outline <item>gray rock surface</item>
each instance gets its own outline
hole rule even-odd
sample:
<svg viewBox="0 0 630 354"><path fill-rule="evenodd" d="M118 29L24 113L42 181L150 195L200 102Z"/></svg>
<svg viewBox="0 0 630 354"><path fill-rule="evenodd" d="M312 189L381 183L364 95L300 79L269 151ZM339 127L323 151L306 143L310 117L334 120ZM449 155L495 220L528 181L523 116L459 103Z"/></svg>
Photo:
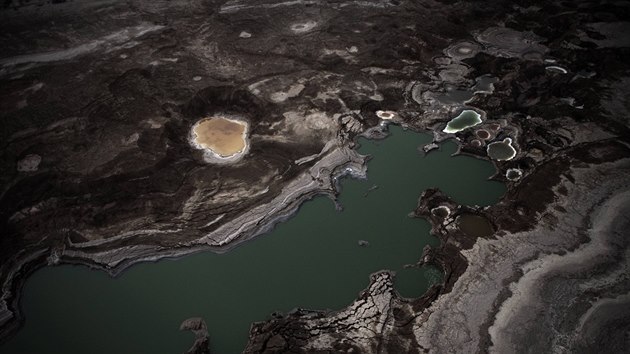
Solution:
<svg viewBox="0 0 630 354"><path fill-rule="evenodd" d="M184 320L180 326L180 330L191 331L195 336L195 340L192 346L185 354L210 354L209 345L209 335L206 323L202 318L194 317Z"/></svg>

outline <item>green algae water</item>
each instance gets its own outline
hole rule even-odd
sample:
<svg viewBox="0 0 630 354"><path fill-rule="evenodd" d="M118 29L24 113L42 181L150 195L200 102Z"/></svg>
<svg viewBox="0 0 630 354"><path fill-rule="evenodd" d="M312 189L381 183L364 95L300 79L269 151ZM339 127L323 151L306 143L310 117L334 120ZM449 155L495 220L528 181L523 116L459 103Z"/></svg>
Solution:
<svg viewBox="0 0 630 354"><path fill-rule="evenodd" d="M79 266L46 267L33 274L26 283L21 304L26 321L19 333L0 348L0 353L63 353L67 354L82 353L183 353L192 345L194 335L178 330L180 323L190 317L204 317L209 329L212 353L238 353L245 347L250 323L267 319L273 311L287 312L296 307L319 309L340 309L350 304L368 284L370 273L384 269L397 271L396 288L405 297L421 296L431 285L440 280L440 271L432 267L404 269L404 265L418 262L425 244L438 245L438 240L430 235L427 221L408 217L423 189L437 186L460 203L484 205L495 203L505 190L503 184L487 180L495 171L489 162L463 156L450 157L456 150L455 144L448 142L424 157L418 153L417 147L431 141L430 135L414 133L390 126L392 136L380 141L360 140L360 152L374 156L368 165L368 180L342 179L340 199L344 211L337 211L329 199L321 197L304 204L296 216L265 234L225 254L202 253L178 259L135 265L115 279L102 272ZM359 246L359 240L366 240L370 245Z"/></svg>
<svg viewBox="0 0 630 354"><path fill-rule="evenodd" d="M456 133L476 125L482 123L481 116L480 114L472 110L463 110L459 115L448 122L446 127L443 130L443 132L448 133Z"/></svg>

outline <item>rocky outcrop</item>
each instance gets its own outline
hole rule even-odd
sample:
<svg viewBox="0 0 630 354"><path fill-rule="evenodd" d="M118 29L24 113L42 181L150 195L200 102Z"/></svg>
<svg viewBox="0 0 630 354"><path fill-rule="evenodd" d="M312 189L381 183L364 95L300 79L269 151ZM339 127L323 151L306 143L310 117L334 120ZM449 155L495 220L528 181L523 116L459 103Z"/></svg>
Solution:
<svg viewBox="0 0 630 354"><path fill-rule="evenodd" d="M553 174L561 177L546 186L534 185L539 193L517 199L510 198L510 194L521 194L534 187L526 178L497 205L487 208L474 208L458 205L437 190L425 191L414 215L427 217L433 225L433 233L440 237L441 247L424 251L423 260L440 266L445 273L444 284L433 287L422 299L402 300L391 286L391 273L375 273L370 285L351 306L338 312L328 313L305 311L254 325L251 330L247 353L300 352L351 352L372 353L419 352L522 352L534 347L541 352L554 348L567 352L588 351L605 344L606 349L626 348L627 311L613 312L627 303L630 243L622 230L630 226L627 212L630 207L630 182L626 177L630 172L630 151L624 143L600 144L579 147L539 167L539 175ZM474 239L453 225L457 214L475 212L489 219L499 231L490 237ZM448 217L430 212L441 205L451 210ZM553 196L549 204L544 195ZM382 306L373 306L377 298Z"/></svg>
<svg viewBox="0 0 630 354"><path fill-rule="evenodd" d="M207 326L205 322L202 318L195 317L184 320L180 326L180 330L191 331L195 336L195 340L192 346L185 354L210 354L209 345L209 336Z"/></svg>
<svg viewBox="0 0 630 354"><path fill-rule="evenodd" d="M413 303L402 300L396 293L393 286L394 273L385 271L371 275L370 285L362 292L354 303L342 311L329 314L322 312L299 309L280 318L267 322L254 324L250 331L250 341L243 353L301 353L330 351L335 352L399 352L409 353L420 352L412 337L400 337L401 332L411 330L409 326L413 319Z"/></svg>
<svg viewBox="0 0 630 354"><path fill-rule="evenodd" d="M628 250L628 243L619 239L625 237L604 230L615 230L628 222L621 222L619 214L626 208L616 208L630 202L630 183L624 176L630 172L630 159L584 165L584 161L575 156L566 169L554 172L567 176L547 191L566 190L566 195L556 194L555 201L528 215L537 222L497 216L504 213L519 213L519 207L506 201L487 211L500 230L493 239L480 239L469 249L462 252L468 267L457 280L449 293L440 297L425 312L426 320L416 325L414 331L418 341L423 346L437 350L473 352L486 350L489 346L498 352L524 351L535 347L544 351L554 348L571 348L569 341L577 329L579 319L591 306L590 301L599 297L617 296L624 293L624 279L628 274L623 256ZM597 287L587 286L588 278L597 273L602 279ZM590 153L605 155L612 149L591 147ZM608 271L623 276L606 280ZM602 268L602 256L611 267ZM580 266L570 266L574 259L579 259ZM523 230L515 232L505 231L509 228ZM579 154L589 154L582 149Z"/></svg>

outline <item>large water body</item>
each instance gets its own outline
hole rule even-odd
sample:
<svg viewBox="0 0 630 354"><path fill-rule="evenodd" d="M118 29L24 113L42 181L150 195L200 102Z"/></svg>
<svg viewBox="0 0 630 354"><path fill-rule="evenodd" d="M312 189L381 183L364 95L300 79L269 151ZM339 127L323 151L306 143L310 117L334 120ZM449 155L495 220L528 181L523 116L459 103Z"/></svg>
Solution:
<svg viewBox="0 0 630 354"><path fill-rule="evenodd" d="M429 234L429 224L424 220L407 216L415 207L419 196L425 188L438 187L460 203L483 205L495 203L505 190L504 184L487 180L496 171L489 162L465 156L451 157L457 146L450 141L426 156L419 154L417 148L431 141L429 134L417 134L392 125L390 138L378 141L360 140L360 152L374 157L368 162L368 180L342 179L339 199L344 211L336 210L333 202L323 196L305 203L295 217L277 226L272 232L258 237L225 254L201 253L178 259L135 265L117 278L112 278L105 273L82 266L46 267L34 273L26 282L21 303L26 320L20 332L0 348L0 353L66 353L119 353L183 353L191 346L194 337L192 333L178 331L179 323L190 317L203 316L209 328L212 353L238 353L244 348L251 322L268 319L273 311L287 312L297 307L316 309L341 309L350 304L369 283L369 274L384 269L396 271L395 287L404 297L418 297L442 277L440 271L432 267L405 269L404 265L418 262L425 245L437 246L440 242ZM369 241L369 246L358 246L359 240Z"/></svg>

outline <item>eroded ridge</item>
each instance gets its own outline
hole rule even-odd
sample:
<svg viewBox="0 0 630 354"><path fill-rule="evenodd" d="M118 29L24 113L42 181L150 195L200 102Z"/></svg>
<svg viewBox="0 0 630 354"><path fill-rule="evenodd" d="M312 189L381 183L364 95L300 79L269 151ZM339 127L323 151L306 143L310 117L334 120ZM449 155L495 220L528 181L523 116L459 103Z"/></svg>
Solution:
<svg viewBox="0 0 630 354"><path fill-rule="evenodd" d="M392 337L404 352L472 352L488 350L495 352L525 351L533 346L542 351L560 347L570 352L595 350L605 340L614 348L624 348L628 318L624 306L627 302L630 289L628 278L630 244L622 231L630 225L627 215L630 205L630 182L626 177L630 171L630 157L627 145L595 143L573 149L566 157L554 159L541 166L536 177L531 180L526 179L509 193L536 195L530 198L511 199L509 195L497 205L487 208L461 206L436 190L426 191L421 198L415 215L428 217L442 242L437 249L425 249L421 262L439 264L445 273L445 284L435 287L420 299L408 302L402 301L393 291L389 297L389 316L382 316L386 321L407 318L407 330L363 332L363 341L353 339L353 345L347 346L343 336L324 339L317 335L303 331L324 322L328 325L327 332L340 333L362 325L366 320L359 316L349 317L356 321L353 325L334 320L361 307L362 299L336 314L317 313L314 317L292 315L254 326L251 333L250 352L275 352L279 347L299 352L354 349L363 352L381 352L391 344ZM457 215L474 214L487 219L498 231L491 235L477 237L457 228ZM278 348L260 347L260 341L283 338ZM538 177L553 182L545 188L535 183ZM300 343L310 350L294 349L294 343ZM366 293L374 292L375 277ZM454 211L447 213L431 212L439 209ZM295 342L294 336L298 336L301 342ZM506 290L504 283L512 284Z"/></svg>
<svg viewBox="0 0 630 354"><path fill-rule="evenodd" d="M393 273L384 271L371 275L370 286L359 295L357 300L344 310L327 315L325 312L313 311L299 309L281 318L265 323L254 324L250 332L251 339L244 353L278 352L314 352L327 350L337 352L403 352L410 353L418 351L414 343L398 337L399 333L409 322L411 318L398 316L402 312L406 313L413 312L412 304L401 300L396 293L393 286ZM398 338L389 342L388 338Z"/></svg>
<svg viewBox="0 0 630 354"><path fill-rule="evenodd" d="M521 351L534 345L541 350L561 346L569 348L577 343L571 343L578 320L591 306L584 306L590 300L603 294L624 293L623 287L618 289L624 276L618 279L618 266L627 269L624 261L614 254L626 254L628 243L604 239L613 236L598 231L603 225L615 229L625 224L619 222L618 212L625 210L610 207L622 202L628 203L630 184L624 176L630 169L630 160L624 159L587 165L582 165L577 153L619 156L619 149L626 150L623 146L611 149L600 146L591 151L575 151L571 165L563 168L566 178L562 178L554 188L558 196L556 201L537 210L530 210L537 202L533 197L524 205L509 208L507 200L487 212L502 230L496 239L479 239L471 249L462 252L468 265L450 293L440 298L427 310L428 320L418 326L415 332L419 342L432 347L457 351L486 348L491 342L498 346L495 351ZM598 273L598 261L588 258L588 254L601 257L618 265L600 275L600 287L586 287L590 274ZM588 260L579 267L570 267L574 257L583 257ZM540 220L534 228L523 222L527 217ZM545 296L562 297L560 301L543 300ZM547 167L547 172L560 166L552 162ZM458 333L457 337L446 337L443 333ZM512 281L509 291L501 285ZM553 336L553 332L561 332L567 335ZM448 317L461 319L449 322ZM531 342L530 338L537 338L536 344ZM580 273L578 280L573 277Z"/></svg>

